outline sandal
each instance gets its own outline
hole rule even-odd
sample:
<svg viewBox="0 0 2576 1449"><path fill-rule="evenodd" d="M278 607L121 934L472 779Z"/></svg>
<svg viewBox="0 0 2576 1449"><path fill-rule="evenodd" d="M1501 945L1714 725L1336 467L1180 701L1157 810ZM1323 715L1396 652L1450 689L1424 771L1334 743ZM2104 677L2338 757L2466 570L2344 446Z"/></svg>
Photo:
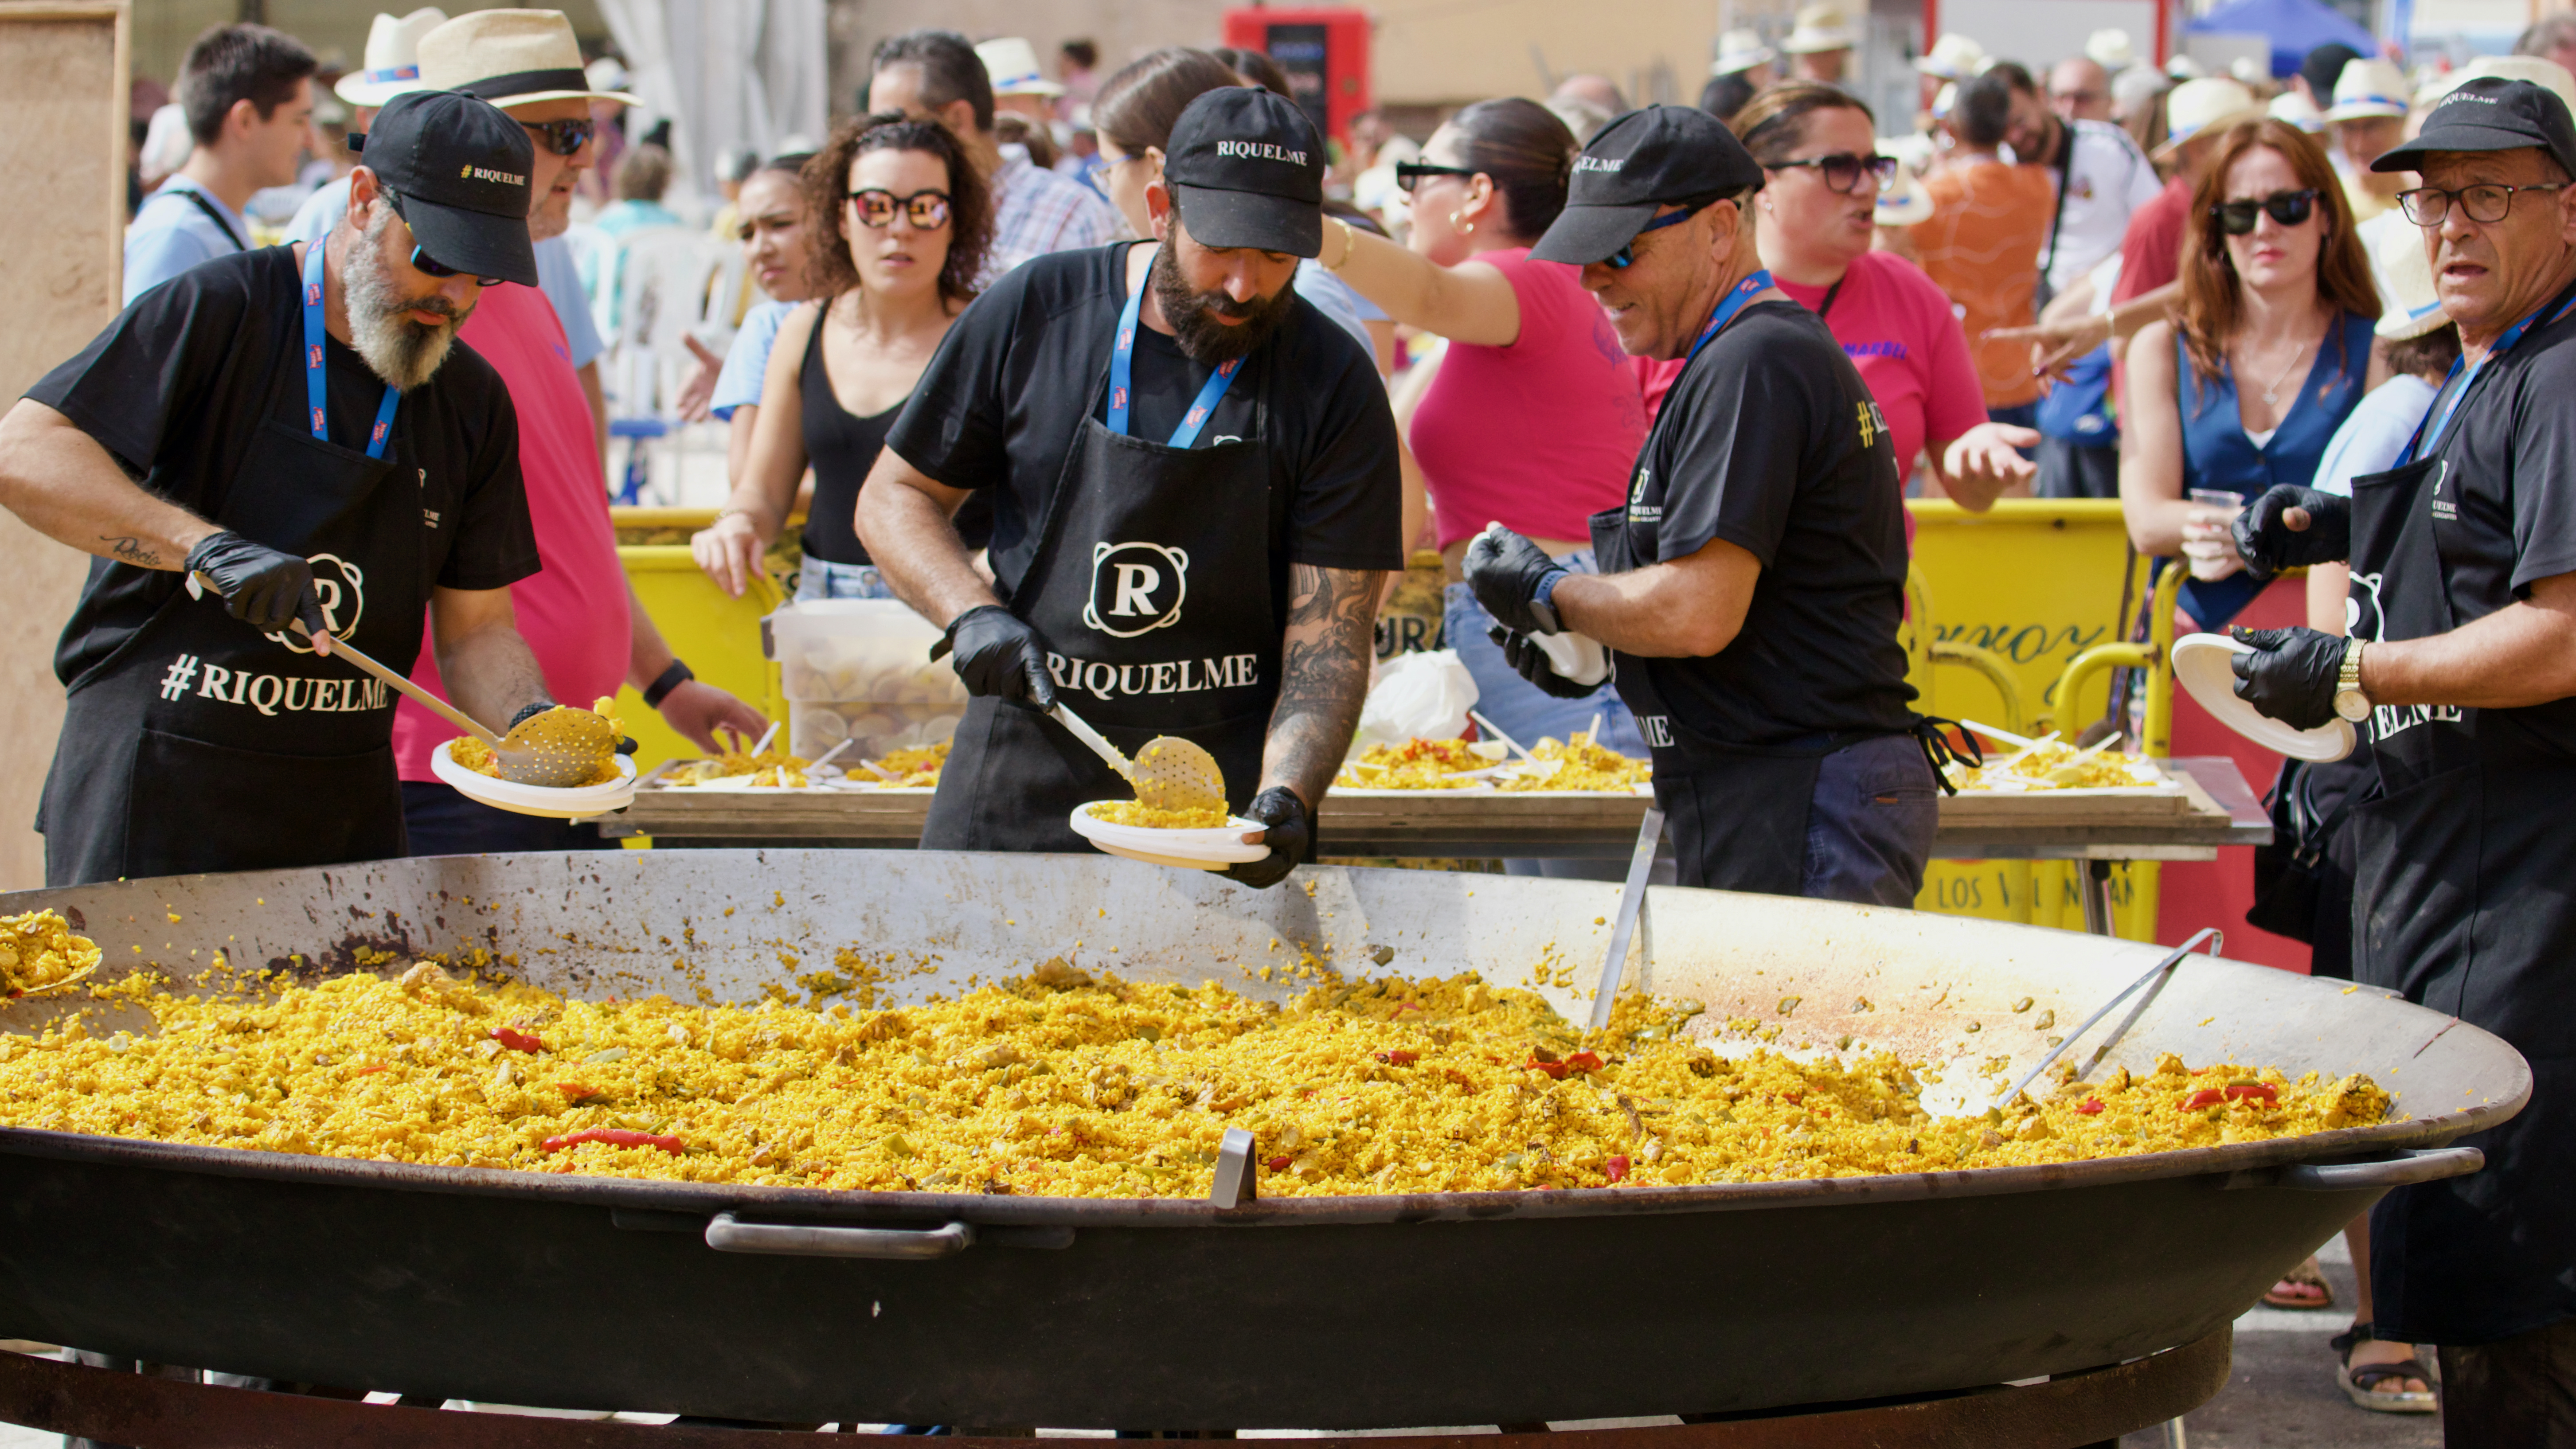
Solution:
<svg viewBox="0 0 2576 1449"><path fill-rule="evenodd" d="M2320 1271L2316 1258L2312 1256L2284 1274L2274 1287L2263 1295L2262 1301L2266 1306L2297 1311L2331 1309L2335 1301L2331 1287Z"/></svg>
<svg viewBox="0 0 2576 1449"><path fill-rule="evenodd" d="M2431 1384L2432 1376L2416 1358L2353 1367L2352 1353L2359 1344L2379 1341L2369 1323L2357 1323L2348 1331L2331 1339L2329 1344L2339 1355L2337 1383L2355 1405L2367 1410L2386 1413L2430 1413L2438 1411L2437 1397L2430 1389L2411 1390L2401 1387L2409 1378Z"/></svg>

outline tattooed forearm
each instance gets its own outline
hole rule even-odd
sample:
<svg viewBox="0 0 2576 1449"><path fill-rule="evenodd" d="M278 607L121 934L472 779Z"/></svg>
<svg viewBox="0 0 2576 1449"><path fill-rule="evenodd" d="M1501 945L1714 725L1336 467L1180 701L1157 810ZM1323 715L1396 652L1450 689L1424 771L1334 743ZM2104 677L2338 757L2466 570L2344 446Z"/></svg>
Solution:
<svg viewBox="0 0 2576 1449"><path fill-rule="evenodd" d="M1312 808L1317 804L1347 751L1365 700L1373 653L1375 604L1381 590L1383 573L1291 565L1291 606L1284 636L1281 690L1265 744L1263 787L1285 784Z"/></svg>
<svg viewBox="0 0 2576 1449"><path fill-rule="evenodd" d="M114 536L101 534L99 539L108 545L113 556L121 562L140 567L159 568L162 560L159 554L142 546L141 541L133 536Z"/></svg>

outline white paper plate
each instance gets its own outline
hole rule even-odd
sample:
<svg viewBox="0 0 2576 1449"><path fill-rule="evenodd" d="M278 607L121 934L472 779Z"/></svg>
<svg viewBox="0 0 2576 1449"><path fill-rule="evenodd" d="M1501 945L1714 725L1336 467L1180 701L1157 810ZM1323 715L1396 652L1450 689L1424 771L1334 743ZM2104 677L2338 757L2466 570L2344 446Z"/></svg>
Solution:
<svg viewBox="0 0 2576 1449"><path fill-rule="evenodd" d="M2235 654L2252 652L2251 648L2221 634L2195 633L2177 640L2172 649L2172 663L2177 680L2202 707L2221 723L2263 746L2290 757L2319 764L2342 760L2352 752L2357 738L2351 724L2339 717L2318 728L2302 730L2263 714L2234 693L2235 678L2230 662Z"/></svg>
<svg viewBox="0 0 2576 1449"><path fill-rule="evenodd" d="M440 779L471 799L506 811L540 817L582 819L622 809L633 803L637 776L631 756L616 756L621 778L613 783L569 789L558 789L514 783L465 768L451 758L452 739L437 746L432 755L432 768Z"/></svg>
<svg viewBox="0 0 2576 1449"><path fill-rule="evenodd" d="M1271 853L1268 844L1246 844L1241 838L1246 831L1265 829L1260 823L1233 816L1226 827L1210 829L1163 829L1122 825L1093 818L1088 804L1071 812L1070 827L1106 853L1177 869L1222 870L1228 865L1263 860Z"/></svg>

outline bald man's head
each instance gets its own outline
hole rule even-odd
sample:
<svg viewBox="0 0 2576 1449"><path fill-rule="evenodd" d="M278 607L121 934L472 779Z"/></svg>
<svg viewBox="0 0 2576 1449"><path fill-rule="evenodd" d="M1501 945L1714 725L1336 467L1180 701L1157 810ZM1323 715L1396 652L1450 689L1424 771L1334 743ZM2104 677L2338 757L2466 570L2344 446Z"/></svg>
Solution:
<svg viewBox="0 0 2576 1449"><path fill-rule="evenodd" d="M2052 109L2065 119L2110 121L2112 114L2111 78L2104 67L2087 57L2077 56L2061 61L2050 71L2048 79L2048 100Z"/></svg>

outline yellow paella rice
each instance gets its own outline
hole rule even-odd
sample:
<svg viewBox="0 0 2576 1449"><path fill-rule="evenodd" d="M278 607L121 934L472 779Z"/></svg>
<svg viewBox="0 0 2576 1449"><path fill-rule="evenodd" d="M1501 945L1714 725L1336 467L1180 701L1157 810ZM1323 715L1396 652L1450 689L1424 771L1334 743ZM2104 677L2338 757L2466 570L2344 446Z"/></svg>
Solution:
<svg viewBox="0 0 2576 1449"><path fill-rule="evenodd" d="M1580 1034L1534 993L1457 978L1347 982L1330 975L1284 1007L1221 988L1099 980L1058 958L1024 977L921 1006L687 1007L660 996L592 1004L416 965L394 980L356 974L234 998L177 999L142 974L83 992L150 1010L159 1030L139 1036L75 1018L33 1040L0 1036L0 1124L207 1145L434 1164L732 1183L1112 1197L1205 1195L1226 1129L1256 1133L1265 1195L1320 1195L1744 1182L2067 1161L2271 1138L2380 1121L2390 1098L2361 1076L2325 1081L2229 1064L2190 1069L2169 1056L2149 1075L2070 1085L1981 1117L1933 1118L1922 1109L1914 1070L1884 1052L1804 1061L1743 1041L1729 1057L1692 1038L1692 1010L1629 996L1605 1032ZM851 950L819 982L870 1003L887 955Z"/></svg>
<svg viewBox="0 0 2576 1449"><path fill-rule="evenodd" d="M101 958L100 949L88 939L73 932L63 917L51 910L43 910L0 917L0 995L11 997L62 983L96 968Z"/></svg>
<svg viewBox="0 0 2576 1449"><path fill-rule="evenodd" d="M1956 789L2019 792L2082 788L2087 789L2152 787L2167 784L2167 778L2152 761L2120 753L2107 745L2097 749L2077 749L2052 735L2000 757L1990 752L1987 764L1979 768L1956 760L1944 766L1944 772Z"/></svg>
<svg viewBox="0 0 2576 1449"><path fill-rule="evenodd" d="M1533 759L1554 769L1546 771L1524 767L1522 773L1500 784L1504 791L1566 791L1627 792L1632 786L1650 782L1652 773L1651 761L1627 757L1594 743L1589 732L1575 731L1569 744L1546 737L1530 750Z"/></svg>
<svg viewBox="0 0 2576 1449"><path fill-rule="evenodd" d="M474 736L460 736L450 746L451 759L464 768L495 778L502 777L498 761L490 747ZM595 700L591 711L606 718L613 736L623 736L623 720L613 713L614 699L603 695ZM623 777L613 755L593 776L573 789L613 783Z"/></svg>
<svg viewBox="0 0 2576 1449"><path fill-rule="evenodd" d="M1473 787L1484 783L1483 777L1466 774L1492 767L1500 760L1463 739L1434 740L1413 738L1400 745L1376 744L1345 764L1333 783L1339 788L1394 789L1448 789Z"/></svg>
<svg viewBox="0 0 2576 1449"><path fill-rule="evenodd" d="M928 746L894 750L869 763L880 782L899 787L915 788L936 786L950 750L950 741L940 741Z"/></svg>
<svg viewBox="0 0 2576 1449"><path fill-rule="evenodd" d="M1204 808L1160 809L1147 806L1139 801L1097 801L1087 807L1088 813L1095 819L1114 824L1160 829L1216 829L1227 825L1229 817L1225 810Z"/></svg>
<svg viewBox="0 0 2576 1449"><path fill-rule="evenodd" d="M664 778L673 786L693 786L723 779L752 776L752 787L805 784L808 761L780 750L770 750L757 753L738 751L676 765Z"/></svg>

